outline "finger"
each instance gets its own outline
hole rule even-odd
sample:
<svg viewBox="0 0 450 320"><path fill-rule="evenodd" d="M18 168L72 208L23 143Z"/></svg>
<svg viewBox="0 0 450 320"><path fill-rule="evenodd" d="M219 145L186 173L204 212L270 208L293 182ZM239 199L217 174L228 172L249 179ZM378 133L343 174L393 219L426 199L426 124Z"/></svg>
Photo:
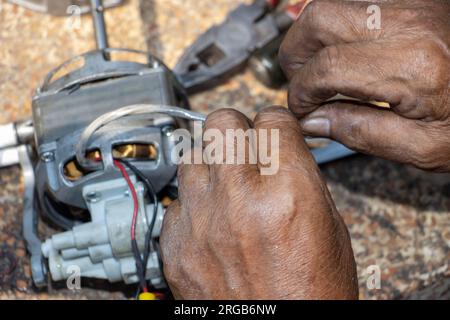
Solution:
<svg viewBox="0 0 450 320"><path fill-rule="evenodd" d="M432 114L433 109L423 104L418 104L418 96L410 85L412 77L418 77L417 71L404 62L406 57L413 56L417 50L422 50L420 44L412 48L398 50L401 45L381 42L374 43L357 43L327 47L319 52L300 69L296 73L291 81L289 89L289 107L296 115L300 117L315 110L323 103L337 94L343 95L364 101L373 101L388 102L395 111L406 117L414 119L423 118ZM389 65L385 62L389 60Z"/></svg>
<svg viewBox="0 0 450 320"><path fill-rule="evenodd" d="M312 168L316 169L317 167L303 137L298 121L290 111L282 107L270 107L259 112L254 121L254 126L257 132L258 138L258 164L262 175L273 175L277 174L279 176L297 174L299 170L308 171ZM263 136L271 137L264 142Z"/></svg>
<svg viewBox="0 0 450 320"><path fill-rule="evenodd" d="M448 157L448 153L437 150L436 146L443 144L438 142L442 137L438 134L434 135L432 129L425 130L418 121L404 118L389 110L380 110L372 107L340 103L333 103L320 108L300 121L302 129L304 134L317 137L326 137L340 142L352 149L365 153L400 162L414 165L426 169L432 169L433 164L446 159L436 159L441 157Z"/></svg>
<svg viewBox="0 0 450 320"><path fill-rule="evenodd" d="M279 55L280 64L288 77L289 78L308 60L317 52L326 47L332 45L365 41L378 38L380 35L381 30L371 30L367 27L368 13L368 3L363 1L321 0L315 0L309 4L288 32L280 48Z"/></svg>
<svg viewBox="0 0 450 320"><path fill-rule="evenodd" d="M245 183L258 174L258 170L254 153L254 145L250 143L251 137L251 124L247 117L236 110L230 109L221 109L208 115L204 128L203 138L204 142L204 148L203 153L205 161L209 164L210 176L212 181L219 181L234 184Z"/></svg>
<svg viewBox="0 0 450 320"><path fill-rule="evenodd" d="M179 164L177 174L178 179L179 199L182 201L189 199L196 198L200 195L204 195L209 190L210 178L209 173L209 169L207 165L203 163L196 164ZM194 148L193 152L198 152L201 156L202 150L195 150Z"/></svg>

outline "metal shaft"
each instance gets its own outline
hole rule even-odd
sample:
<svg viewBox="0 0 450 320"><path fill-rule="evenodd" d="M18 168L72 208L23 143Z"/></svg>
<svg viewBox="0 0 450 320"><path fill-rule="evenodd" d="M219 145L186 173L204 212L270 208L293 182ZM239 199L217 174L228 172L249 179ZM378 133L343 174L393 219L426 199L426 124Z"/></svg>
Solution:
<svg viewBox="0 0 450 320"><path fill-rule="evenodd" d="M102 0L91 0L91 9L94 27L96 39L97 47L98 50L103 50L108 48L108 42L104 17L104 9L103 5Z"/></svg>

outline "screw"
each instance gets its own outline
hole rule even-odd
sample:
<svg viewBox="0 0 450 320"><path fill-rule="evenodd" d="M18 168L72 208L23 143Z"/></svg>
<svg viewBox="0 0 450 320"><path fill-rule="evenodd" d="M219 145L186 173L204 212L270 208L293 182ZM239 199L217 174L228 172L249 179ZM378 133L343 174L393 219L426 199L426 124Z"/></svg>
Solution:
<svg viewBox="0 0 450 320"><path fill-rule="evenodd" d="M95 203L99 201L101 197L100 193L94 191L92 192L88 192L90 193L86 194L86 201L91 203Z"/></svg>
<svg viewBox="0 0 450 320"><path fill-rule="evenodd" d="M165 136L169 137L172 136L173 132L174 132L174 128L171 126L166 126L162 128L162 132Z"/></svg>
<svg viewBox="0 0 450 320"><path fill-rule="evenodd" d="M54 161L54 156L53 152L44 152L41 156L41 160L45 162L46 163Z"/></svg>

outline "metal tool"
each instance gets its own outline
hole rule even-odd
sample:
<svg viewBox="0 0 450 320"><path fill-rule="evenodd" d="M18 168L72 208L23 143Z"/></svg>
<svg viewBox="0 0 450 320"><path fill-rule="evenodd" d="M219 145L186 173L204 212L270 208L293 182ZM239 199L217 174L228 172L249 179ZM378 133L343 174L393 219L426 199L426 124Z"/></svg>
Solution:
<svg viewBox="0 0 450 320"><path fill-rule="evenodd" d="M230 12L224 22L209 29L198 38L183 54L174 68L176 75L188 93L193 93L210 88L222 82L244 67L248 63L256 78L266 85L274 88L282 86L286 81L284 74L279 65L277 56L278 50L285 33L305 7L309 1L304 0L292 5L286 6L277 11L280 1L258 0L250 4L242 4ZM319 164L331 161L354 154L355 152L336 142L331 142L324 147L311 149L313 154Z"/></svg>
<svg viewBox="0 0 450 320"><path fill-rule="evenodd" d="M224 22L209 29L198 38L185 52L180 58L173 70L188 93L196 92L210 88L223 81L243 67L254 52L263 48L286 31L291 25L307 1L302 1L295 5L286 7L281 10L276 10L280 1L257 0L250 4L243 4L231 11Z"/></svg>
<svg viewBox="0 0 450 320"><path fill-rule="evenodd" d="M287 83L287 79L279 63L278 57L278 53L280 46L285 34L282 34L267 45L263 48L255 52L251 57L248 62L248 67L251 71L256 79L262 83L266 86L270 88L276 89L280 88Z"/></svg>
<svg viewBox="0 0 450 320"><path fill-rule="evenodd" d="M105 50L108 46L108 41L107 37L106 28L103 12L104 8L102 0L92 0L91 3L91 9L93 20L96 40L97 50Z"/></svg>
<svg viewBox="0 0 450 320"><path fill-rule="evenodd" d="M330 141L325 147L317 148L312 149L311 151L317 163L320 164L326 163L347 157L356 154L356 152L348 148L341 144L334 141Z"/></svg>

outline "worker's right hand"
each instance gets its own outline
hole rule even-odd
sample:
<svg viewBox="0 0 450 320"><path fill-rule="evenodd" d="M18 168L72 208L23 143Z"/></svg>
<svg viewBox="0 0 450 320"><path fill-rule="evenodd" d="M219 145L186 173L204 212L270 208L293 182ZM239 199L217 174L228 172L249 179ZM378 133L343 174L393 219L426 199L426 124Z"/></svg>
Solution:
<svg viewBox="0 0 450 320"><path fill-rule="evenodd" d="M300 120L303 133L310 136L327 137L339 141L355 150L393 160L414 165L424 169L439 171L450 171L450 0L381 0L369 1L315 0L309 4L288 33L280 49L280 62L290 80L289 107ZM382 109L371 107L366 104L353 102L329 102L337 93L360 100L388 102L391 109ZM380 29L368 28L368 9L374 2L380 10Z"/></svg>
<svg viewBox="0 0 450 320"><path fill-rule="evenodd" d="M222 109L208 115L204 128L204 156L209 153L208 149L214 145L224 147L213 152L218 161L194 164L185 163L178 166L179 199L173 202L165 214L160 241L165 277L175 297L186 299L358 299L358 288L356 266L348 232L343 220L337 211L323 178L303 138L297 120L288 110L278 107L263 109L252 122L242 114L232 109ZM254 144L248 139L240 145L244 147L243 153L238 152L238 140L228 137L231 132L248 132L252 129L258 137L258 143ZM249 158L250 150L256 151L258 161L251 163ZM264 133L270 135L270 144L265 150ZM271 154L271 163L263 161L263 154ZM268 167L276 164L276 170L264 173ZM247 160L239 164L238 153ZM276 136L272 136L272 132L278 132ZM212 137L214 131L218 136Z"/></svg>

